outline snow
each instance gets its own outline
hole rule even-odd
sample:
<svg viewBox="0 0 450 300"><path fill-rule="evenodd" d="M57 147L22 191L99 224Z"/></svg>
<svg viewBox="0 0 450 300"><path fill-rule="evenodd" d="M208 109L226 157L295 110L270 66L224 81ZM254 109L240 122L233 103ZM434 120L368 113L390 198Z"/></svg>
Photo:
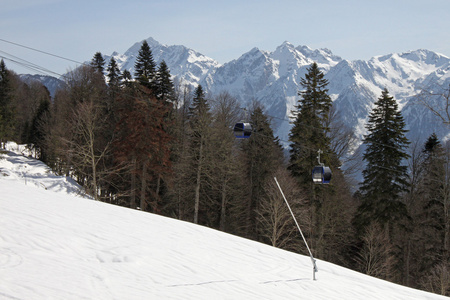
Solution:
<svg viewBox="0 0 450 300"><path fill-rule="evenodd" d="M56 176L41 162L21 155L20 148L15 146L13 151L7 152L0 161L0 299L364 299L449 299L444 297L404 287L374 278L322 261L317 262L319 270L316 281L312 281L312 265L309 257L289 252L190 223L112 205L81 197L76 191L80 187L65 178Z"/></svg>

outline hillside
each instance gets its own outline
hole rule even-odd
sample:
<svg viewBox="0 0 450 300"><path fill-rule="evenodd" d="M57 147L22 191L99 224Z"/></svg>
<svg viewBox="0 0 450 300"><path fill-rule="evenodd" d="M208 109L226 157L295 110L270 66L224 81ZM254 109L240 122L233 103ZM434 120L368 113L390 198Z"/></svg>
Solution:
<svg viewBox="0 0 450 300"><path fill-rule="evenodd" d="M281 250L262 244L189 223L91 200L80 196L78 186L66 178L53 175L47 166L38 161L21 155L18 147L13 145L0 161L0 205L1 209L0 228L0 298L5 299L207 299L425 299L449 299L440 296L404 287L374 278L322 261L317 262L319 270L316 281L312 281L312 269L309 257Z"/></svg>

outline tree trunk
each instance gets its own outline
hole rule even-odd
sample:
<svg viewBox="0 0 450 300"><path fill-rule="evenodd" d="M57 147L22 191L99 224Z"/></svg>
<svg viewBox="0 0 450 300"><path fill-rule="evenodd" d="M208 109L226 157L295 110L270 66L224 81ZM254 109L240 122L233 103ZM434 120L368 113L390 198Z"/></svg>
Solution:
<svg viewBox="0 0 450 300"><path fill-rule="evenodd" d="M226 188L226 180L223 181L221 196L221 205L220 224L220 228L218 228L222 231L225 231L226 223L226 199L227 195Z"/></svg>
<svg viewBox="0 0 450 300"><path fill-rule="evenodd" d="M136 157L137 156L133 155L132 160L131 180L131 187L130 202L130 206L131 208L135 208L137 207L136 198L136 180L137 166Z"/></svg>
<svg viewBox="0 0 450 300"><path fill-rule="evenodd" d="M95 200L98 200L97 181L96 163L96 159L94 147L94 137L93 128L91 127L92 128L88 128L89 132L89 149L91 162L92 174L92 182L93 188L92 186L93 191L92 191Z"/></svg>
<svg viewBox="0 0 450 300"><path fill-rule="evenodd" d="M199 158L198 164L196 178L195 191L195 195L194 216L194 224L198 224L199 207L200 195L201 174L202 170L203 150L203 143L202 138L200 141Z"/></svg>
<svg viewBox="0 0 450 300"><path fill-rule="evenodd" d="M142 173L141 178L141 187L140 204L139 206L141 210L146 210L146 198L145 200L146 195L147 183L146 184L147 170L147 160L144 160L143 165Z"/></svg>

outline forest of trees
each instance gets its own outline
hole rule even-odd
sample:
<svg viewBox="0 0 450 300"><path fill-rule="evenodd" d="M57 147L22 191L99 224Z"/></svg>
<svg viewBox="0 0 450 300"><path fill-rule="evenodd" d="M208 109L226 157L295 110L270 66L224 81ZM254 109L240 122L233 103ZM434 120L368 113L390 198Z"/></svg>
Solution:
<svg viewBox="0 0 450 300"><path fill-rule="evenodd" d="M313 62L299 84L299 99L292 116L288 156L272 128L271 116L265 113L265 108L255 101L244 110L241 103L226 91L213 95L207 94L201 85L191 90L188 85L174 84L166 63L155 64L150 46L144 41L137 57L134 74L119 69L117 62L112 58L107 66L100 52L95 53L90 65L84 65L64 75L65 85L51 98L47 89L39 82L25 83L1 61L0 66L0 140L2 148L8 140L26 144L36 158L46 163L58 174L73 177L93 199L196 223L291 251L307 254L306 249L273 178L277 178L305 235L314 256L379 278L449 296L450 288L450 148L433 133L423 145L405 138L405 124L395 99L384 89L376 102L368 120L362 160L363 181L355 191L340 167L345 153L356 140L351 132L337 123L323 72ZM311 171L316 164L319 149L322 160L333 172L332 182L326 185L314 184L311 179ZM253 132L249 139L236 139L232 132L233 124L245 119L252 124Z"/></svg>

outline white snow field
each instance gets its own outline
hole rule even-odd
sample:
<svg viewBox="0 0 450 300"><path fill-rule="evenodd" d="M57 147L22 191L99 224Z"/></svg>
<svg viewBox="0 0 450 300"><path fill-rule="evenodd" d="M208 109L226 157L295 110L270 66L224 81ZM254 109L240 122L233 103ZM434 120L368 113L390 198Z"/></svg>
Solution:
<svg viewBox="0 0 450 300"><path fill-rule="evenodd" d="M323 261L317 261L319 271L316 275L317 281L312 281L312 265L309 257L289 252L190 223L99 202L77 195L77 186L65 178L53 175L45 165L36 160L25 157L16 151L6 153L0 161L0 299L174 299L363 299L449 299L442 296L408 288L364 275Z"/></svg>

